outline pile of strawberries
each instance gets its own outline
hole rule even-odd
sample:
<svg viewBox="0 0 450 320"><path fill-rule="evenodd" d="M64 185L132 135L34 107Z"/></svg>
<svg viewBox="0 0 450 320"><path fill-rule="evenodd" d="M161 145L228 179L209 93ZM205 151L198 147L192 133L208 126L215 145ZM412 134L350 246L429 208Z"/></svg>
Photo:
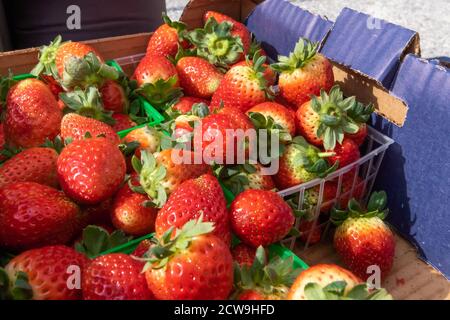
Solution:
<svg viewBox="0 0 450 320"><path fill-rule="evenodd" d="M334 265L317 265L305 271L295 268L292 259L267 258L267 248L290 235L298 235L302 241L319 242L321 234L320 227L314 229L314 210L319 204L319 188L306 190L302 210L298 210L298 198L284 199L275 192L327 175L357 161L367 134L367 122L374 108L356 102L354 97L345 98L334 81L331 63L317 51L317 45L301 38L291 54L270 65L267 56L243 24L217 12L207 11L204 16L205 27L189 31L182 22L174 22L164 15L164 23L151 35L146 54L130 78L109 63L91 46L76 42L63 42L60 37L41 49L38 64L32 71L33 77L18 82L11 76L0 79L0 102L3 114L0 126L1 161L0 174L0 248L10 253L1 259L5 269L0 269L0 299L369 299L392 298L383 290L370 291L363 282L368 266L378 265L384 278L391 269L395 246L393 234L383 221L386 214L386 193L373 193L367 206L363 207L355 200L363 196L365 186L355 170L348 172L341 181L327 181L320 210L337 225L335 248L353 273ZM271 160L279 160L279 170L273 175L264 174L269 162L261 158L256 162L229 162L230 151L244 150L244 154L250 154L251 146L232 135L231 142L221 139L229 132L264 129L281 142L278 148L273 147ZM141 242L132 254L102 252L154 231L154 236ZM143 97L164 115L166 121L156 126L144 125L150 120L140 102ZM236 197L227 204L224 188ZM296 218L302 218L298 229L294 228ZM199 152L203 155L200 162L195 161ZM122 131L137 126L131 132Z"/></svg>

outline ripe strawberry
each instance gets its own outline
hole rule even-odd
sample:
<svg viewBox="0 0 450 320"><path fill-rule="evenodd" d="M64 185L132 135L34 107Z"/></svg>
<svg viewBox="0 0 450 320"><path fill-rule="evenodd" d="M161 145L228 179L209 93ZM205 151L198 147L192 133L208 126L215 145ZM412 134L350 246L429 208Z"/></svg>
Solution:
<svg viewBox="0 0 450 320"><path fill-rule="evenodd" d="M246 264L235 267L235 285L236 291L234 295L240 300L280 300L285 299L289 288L301 270L302 269L294 269L293 258L283 259L277 256L273 258L268 262L264 248L260 246L257 250L251 265Z"/></svg>
<svg viewBox="0 0 450 320"><path fill-rule="evenodd" d="M133 78L135 79L140 87L137 92L141 94L154 106L161 106L168 102L173 100L181 95L181 89L179 86L179 78L176 67L164 56L152 55L146 55L140 62L134 72Z"/></svg>
<svg viewBox="0 0 450 320"><path fill-rule="evenodd" d="M150 250L146 255L147 263L144 269L148 286L154 294L157 299L166 300L214 300L227 299L233 287L233 266L232 257L228 246L219 238L211 233L214 229L213 223L199 220L191 220L175 232L175 237L171 239L172 229L168 230Z"/></svg>
<svg viewBox="0 0 450 320"><path fill-rule="evenodd" d="M33 78L29 78L19 82L10 89L7 97L4 126L6 141L10 144L19 147L33 147L41 145L48 139L53 140L59 132L62 115L55 98L49 88L41 81Z"/></svg>
<svg viewBox="0 0 450 320"><path fill-rule="evenodd" d="M158 207L162 207L167 202L167 196L177 189L183 181L196 178L211 171L210 167L202 161L202 157L188 150L172 149L166 149L153 155L147 152L141 152L141 160L134 156L132 162L134 170L139 174L139 181L142 188L138 191L142 193L147 193L152 202Z"/></svg>
<svg viewBox="0 0 450 320"><path fill-rule="evenodd" d="M182 35L187 26L183 23L178 21L172 21L167 15L163 14L163 19L164 23L156 29L150 38L146 49L147 55L159 55L165 57L170 56L174 57L177 53L179 45L186 46L186 42L182 41L181 35Z"/></svg>
<svg viewBox="0 0 450 320"><path fill-rule="evenodd" d="M3 123L0 123L0 152L2 152L4 151L5 143L5 139L4 128ZM0 162L5 161L7 157L4 155L0 153Z"/></svg>
<svg viewBox="0 0 450 320"><path fill-rule="evenodd" d="M18 182L34 182L56 188L58 185L58 181L56 171L56 163L58 155L54 149L48 148L31 148L23 151L6 161L0 168L0 188L9 183Z"/></svg>
<svg viewBox="0 0 450 320"><path fill-rule="evenodd" d="M117 191L125 176L126 166L124 157L117 146L106 139L106 138L101 137L97 138L89 138L84 140L74 141L64 148L59 157L57 163L58 176L60 184L64 192L71 198L81 203L88 204L97 204L109 198Z"/></svg>
<svg viewBox="0 0 450 320"><path fill-rule="evenodd" d="M245 113L236 108L230 107L224 107L216 110L215 109L215 113L220 114L224 114L234 122L236 127L241 129L245 131L249 129L254 129L254 126L251 120L247 117Z"/></svg>
<svg viewBox="0 0 450 320"><path fill-rule="evenodd" d="M355 141L358 146L362 145L368 133L367 124L366 124L369 120L371 116L374 111L374 107L372 104L364 105L358 102L351 107L347 112L348 116L358 125L359 129L356 133L346 133L346 137L351 139Z"/></svg>
<svg viewBox="0 0 450 320"><path fill-rule="evenodd" d="M125 184L118 192L115 196L112 213L112 222L116 228L123 231L127 234L135 236L142 236L150 233L155 230L155 220L158 212L157 209L147 205L149 199L146 195L132 191L129 185ZM133 184L132 180L137 179L137 176L131 178L131 183Z"/></svg>
<svg viewBox="0 0 450 320"><path fill-rule="evenodd" d="M322 287L329 285L338 281L345 281L347 286L346 293L352 288L363 282L363 281L349 271L339 266L332 264L317 264L300 273L290 289L287 298L289 300L308 300L308 296L305 288L311 283L315 283Z"/></svg>
<svg viewBox="0 0 450 320"><path fill-rule="evenodd" d="M266 117L270 116L274 121L274 122L280 126L293 137L295 135L296 127L295 123L295 119L292 114L287 108L280 104L272 102L266 102L257 105L248 110L245 114L249 115L252 113L260 113Z"/></svg>
<svg viewBox="0 0 450 320"><path fill-rule="evenodd" d="M61 122L61 136L64 140L69 139L76 141L85 139L87 133L93 137L103 136L112 143L116 145L119 144L119 137L115 131L107 124L97 120L79 115L75 113L69 113L64 116Z"/></svg>
<svg viewBox="0 0 450 320"><path fill-rule="evenodd" d="M334 209L331 214L332 222L338 226L335 233L334 240L334 245L336 250L350 270L363 279L367 279L368 275L367 270L369 266L376 265L380 268L382 279L387 276L392 267L395 251L395 240L394 235L390 229L383 221L387 214L388 210L386 208L387 198L385 192L374 192L371 197L367 206L367 209L363 209L357 201L353 199L348 204L349 211L345 211Z"/></svg>
<svg viewBox="0 0 450 320"><path fill-rule="evenodd" d="M233 247L231 252L233 257L233 260L241 266L245 265L250 266L252 265L255 257L256 251L256 249L243 243L239 243L239 244Z"/></svg>
<svg viewBox="0 0 450 320"><path fill-rule="evenodd" d="M106 80L103 84L99 89L104 109L112 111L116 113L126 113L128 108L129 103L128 98L123 87L117 82L112 80Z"/></svg>
<svg viewBox="0 0 450 320"><path fill-rule="evenodd" d="M131 119L128 115L119 113L112 114L112 118L116 121L114 125L112 125L112 129L116 132L119 132L136 126L137 124L133 121Z"/></svg>
<svg viewBox="0 0 450 320"><path fill-rule="evenodd" d="M218 89L217 89L212 97L211 106L213 108L217 108L221 106L237 108L243 112L245 112L256 105L266 101L268 93L267 92L267 82L264 76L265 69L263 65L265 61L265 57L259 57L257 53L253 59L254 63L243 66L241 65L233 67L226 73Z"/></svg>
<svg viewBox="0 0 450 320"><path fill-rule="evenodd" d="M289 188L326 175L336 169L336 166L331 168L323 158L331 155L328 153L323 153L317 148L307 143L303 137L299 136L294 138L291 144L287 145L280 160L278 173L274 177L275 183L280 190Z"/></svg>
<svg viewBox="0 0 450 320"><path fill-rule="evenodd" d="M54 95L55 99L59 100L59 94L63 92L64 92L64 90L55 78L50 75L42 74L41 73L40 77L46 84Z"/></svg>
<svg viewBox="0 0 450 320"><path fill-rule="evenodd" d="M207 100L200 98L188 96L183 96L174 103L171 107L171 109L180 113L181 114L187 114L191 112L194 105L202 103L203 104L207 105L210 103Z"/></svg>
<svg viewBox="0 0 450 320"><path fill-rule="evenodd" d="M65 244L77 233L79 224L80 210L77 205L72 202L59 191L50 187L33 182L18 182L9 184L0 189L0 228L2 231L0 234L0 246L13 250L24 250L46 245L59 244Z"/></svg>
<svg viewBox="0 0 450 320"><path fill-rule="evenodd" d="M321 92L320 97L312 96L311 100L301 105L296 112L297 122L297 129L300 135L304 136L307 141L317 146L324 146L325 150L332 150L336 147L336 142L342 144L344 137L344 133L356 133L359 129L358 125L347 115L347 111L351 109L356 104L355 97L343 98L343 94L338 86L334 86L328 95L323 89Z"/></svg>
<svg viewBox="0 0 450 320"><path fill-rule="evenodd" d="M300 234L299 239L303 242L307 243L308 241L309 245L313 245L319 242L320 242L322 233L322 228L319 224L319 221L314 227L314 221L312 220L302 219L300 223L298 228L300 232Z"/></svg>
<svg viewBox="0 0 450 320"><path fill-rule="evenodd" d="M180 84L186 95L206 99L210 99L219 86L223 78L223 76L216 67L201 57L183 57L177 62L176 69L180 78Z"/></svg>
<svg viewBox="0 0 450 320"><path fill-rule="evenodd" d="M335 154L327 158L327 161L332 165L338 162L339 169L340 168L344 167L352 163L357 161L360 157L360 152L357 144L353 140L344 138L341 144L337 144L335 148L331 151Z"/></svg>
<svg viewBox="0 0 450 320"><path fill-rule="evenodd" d="M91 262L88 267L84 269L82 280L82 286L83 298L86 300L149 300L154 299L153 295L147 286L144 274L141 273L142 267L142 263L125 254L119 253L114 253L98 257Z"/></svg>
<svg viewBox="0 0 450 320"><path fill-rule="evenodd" d="M83 229L89 225L100 225L104 227L111 224L110 214L112 210L112 204L113 202L111 198L105 200L98 204L92 205L84 205L80 206L82 214L80 223L81 225L81 229Z"/></svg>
<svg viewBox="0 0 450 320"><path fill-rule="evenodd" d="M224 14L218 12L212 11L207 11L204 15L203 19L205 24L207 23L210 18L214 18L218 23L223 23L224 21L228 22L232 24L231 35L237 36L241 39L243 50L243 55L246 56L250 49L252 41L250 32L244 24Z"/></svg>
<svg viewBox="0 0 450 320"><path fill-rule="evenodd" d="M230 215L232 230L243 242L254 247L265 246L281 240L288 234L293 226L295 219L291 207L276 193L272 191L258 190L246 190L237 196L230 206Z"/></svg>
<svg viewBox="0 0 450 320"><path fill-rule="evenodd" d="M40 48L39 58L39 62L31 72L34 75L38 76L43 72L48 75L51 75L55 78L63 79L63 75L66 65L72 62L76 59L81 59L90 53L92 53L97 57L100 62L104 61L100 54L91 46L80 42L62 42L62 38L59 34L48 46L44 46Z"/></svg>
<svg viewBox="0 0 450 320"><path fill-rule="evenodd" d="M225 243L230 244L231 240L231 235L229 225L229 221L225 198L218 180L210 174L206 174L197 178L184 181L170 196L167 202L158 213L155 224L156 234L159 238L171 227L180 228L190 220L198 219L201 214L204 221L213 222L215 226L213 234L222 239Z"/></svg>
<svg viewBox="0 0 450 320"><path fill-rule="evenodd" d="M355 133L354 134L348 133L345 134L345 138L351 139L352 140L359 146L361 146L364 142L368 134L368 130L366 122L358 125L359 127L358 131Z"/></svg>
<svg viewBox="0 0 450 320"><path fill-rule="evenodd" d="M50 300L81 300L81 290L76 288L71 288L67 285L73 282L69 278L85 268L89 262L85 256L68 247L60 245L54 246L47 246L26 251L13 258L6 266L3 271L6 272L10 288L7 298L17 299ZM1 274L3 269L0 269Z"/></svg>
<svg viewBox="0 0 450 320"><path fill-rule="evenodd" d="M138 128L129 132L123 139L125 143L138 142L140 151L146 151L152 153L156 152L159 148L161 144L162 135L159 131L154 128L150 126L143 126L145 127Z"/></svg>
<svg viewBox="0 0 450 320"><path fill-rule="evenodd" d="M272 68L280 73L278 87L279 85L280 94L288 103L297 107L310 100L310 95L318 95L322 89L327 92L330 90L334 82L334 77L331 63L324 56L317 52L318 47L318 43L312 43L302 37L297 44L293 52L288 57L278 56L279 62L272 65Z"/></svg>
<svg viewBox="0 0 450 320"><path fill-rule="evenodd" d="M261 67L265 69L263 73L268 87L275 85L277 79L276 74L270 67L267 63L264 63ZM245 60L237 63L232 66L232 67L239 66L246 66L248 65L253 66L253 60L245 61ZM267 58L267 56L263 54L260 50L259 54ZM254 56L255 52L249 56Z"/></svg>
<svg viewBox="0 0 450 320"><path fill-rule="evenodd" d="M151 240L152 239L146 239L141 241L132 253L131 255L137 257L142 258L147 252L153 244Z"/></svg>
<svg viewBox="0 0 450 320"><path fill-rule="evenodd" d="M355 185L352 193L352 188L354 180L355 171L351 170L350 172L344 175L341 186L341 195L340 208L347 208L348 203L351 198L354 198L358 200L364 196L365 187L364 189L364 181L360 177L356 177Z"/></svg>

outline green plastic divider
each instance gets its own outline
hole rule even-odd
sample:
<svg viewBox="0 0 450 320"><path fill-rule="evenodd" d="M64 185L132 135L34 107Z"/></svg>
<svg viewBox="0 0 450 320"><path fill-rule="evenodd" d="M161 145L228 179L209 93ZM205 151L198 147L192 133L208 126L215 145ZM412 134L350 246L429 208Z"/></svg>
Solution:
<svg viewBox="0 0 450 320"><path fill-rule="evenodd" d="M37 77L31 74L20 74L18 75L13 76L13 80L18 81L24 80L30 78L35 78Z"/></svg>

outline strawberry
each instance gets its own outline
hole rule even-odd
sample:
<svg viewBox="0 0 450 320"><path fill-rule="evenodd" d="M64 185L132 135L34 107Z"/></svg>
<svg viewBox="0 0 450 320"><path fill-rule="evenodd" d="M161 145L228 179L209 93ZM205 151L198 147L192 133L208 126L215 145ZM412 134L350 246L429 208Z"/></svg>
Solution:
<svg viewBox="0 0 450 320"><path fill-rule="evenodd" d="M177 21L173 21L164 13L162 17L164 22L164 23L155 30L151 36L146 49L147 55L159 55L164 57L171 56L173 57L177 54L179 45L186 46L186 42L182 41L182 37L180 37L186 29L186 25L184 23Z"/></svg>
<svg viewBox="0 0 450 320"><path fill-rule="evenodd" d="M354 199L350 200L348 207L348 211L334 209L331 214L332 221L337 227L334 238L334 245L336 250L350 270L363 279L367 279L369 275L367 272L369 266L376 265L381 269L381 278L386 278L392 267L395 251L395 240L393 232L390 229L383 221L386 216L388 211L386 208L387 198L385 192L374 192L371 196L366 209L362 208L360 204Z"/></svg>
<svg viewBox="0 0 450 320"><path fill-rule="evenodd" d="M298 228L300 232L300 234L299 239L303 242L307 243L308 241L309 245L313 245L321 241L322 228L319 224L319 221L314 227L314 220L312 220L302 219L300 223Z"/></svg>
<svg viewBox="0 0 450 320"><path fill-rule="evenodd" d="M139 87L137 92L144 96L151 104L158 107L162 106L166 103L175 99L181 95L181 89L179 86L179 78L176 67L164 56L148 55L141 60L134 72L133 78L136 80Z"/></svg>
<svg viewBox="0 0 450 320"><path fill-rule="evenodd" d="M258 52L253 59L254 63L249 62L245 65L239 65L231 68L225 75L218 89L217 89L212 97L211 106L213 108L217 108L221 106L237 108L243 112L245 112L256 105L266 101L268 95L267 88L267 82L264 76L265 69L263 65L265 62L265 57L260 57Z"/></svg>
<svg viewBox="0 0 450 320"><path fill-rule="evenodd" d="M19 147L36 147L43 144L46 139L53 140L59 132L62 115L55 98L49 88L41 81L33 78L29 78L18 82L9 90L6 102L6 106L4 126L6 141L10 144Z"/></svg>
<svg viewBox="0 0 450 320"><path fill-rule="evenodd" d="M190 56L179 59L176 65L176 69L180 78L180 84L186 95L206 99L211 98L219 86L223 78L223 76L216 67L201 57L188 57Z"/></svg>
<svg viewBox="0 0 450 320"><path fill-rule="evenodd" d="M365 189L364 182L358 175L356 178L355 185L352 190L354 179L355 172L356 171L352 170L348 173L344 174L341 186L341 195L340 208L347 208L348 203L351 198L354 198L358 200L362 198L364 194Z"/></svg>
<svg viewBox="0 0 450 320"><path fill-rule="evenodd" d="M147 196L139 193L133 192L128 184L126 184L119 190L115 196L112 213L112 222L116 228L123 231L127 234L135 236L142 236L152 232L155 230L155 221L158 210L148 205L147 204L149 200ZM137 178L136 174L130 181L133 185L133 180Z"/></svg>
<svg viewBox="0 0 450 320"><path fill-rule="evenodd" d="M188 96L184 96L180 98L171 106L171 109L180 113L181 114L187 114L191 112L193 108L194 105L202 103L203 104L208 105L209 103L207 100L200 98Z"/></svg>
<svg viewBox="0 0 450 320"><path fill-rule="evenodd" d="M243 243L239 243L239 244L233 247L231 252L233 257L233 260L241 266L245 265L250 266L252 265L255 257L256 251L256 249Z"/></svg>
<svg viewBox="0 0 450 320"><path fill-rule="evenodd" d="M347 115L347 111L351 109L356 104L355 97L343 98L343 94L338 86L334 86L328 95L324 90L321 90L320 97L312 96L310 101L306 102L299 107L296 113L297 121L297 127L299 134L304 136L307 141L319 147L323 145L326 150L332 150L336 147L336 142L342 144L345 133L356 133L359 129L358 125Z"/></svg>
<svg viewBox="0 0 450 320"><path fill-rule="evenodd" d="M203 17L204 23L207 24L209 19L213 18L220 24L224 22L224 21L228 22L232 24L231 35L239 37L242 43L244 57L250 50L251 45L252 41L250 32L244 24L224 14L218 12L212 11L207 11Z"/></svg>
<svg viewBox="0 0 450 320"><path fill-rule="evenodd" d="M112 202L113 204L112 198L108 198L100 203L93 205L84 205L80 206L82 213L81 223L82 229L89 225L101 225L105 226L106 225L111 224L110 214L112 210Z"/></svg>
<svg viewBox="0 0 450 320"><path fill-rule="evenodd" d="M368 131L367 124L363 123L358 125L359 128L357 132L353 134L349 133L347 133L346 132L345 137L352 140L359 146L361 146L364 142L368 134Z"/></svg>
<svg viewBox="0 0 450 320"><path fill-rule="evenodd" d="M319 264L309 268L301 273L297 278L291 288L288 294L288 300L393 300L392 296L384 289L369 289L367 283L363 283L363 281L349 271L339 266L332 264Z"/></svg>
<svg viewBox="0 0 450 320"><path fill-rule="evenodd" d="M303 137L299 136L294 138L291 144L287 145L280 160L278 173L274 177L275 183L280 190L289 188L301 184L319 177L323 177L336 169L337 165L330 167L324 157L330 156L330 153L323 153L317 148L307 143Z"/></svg>
<svg viewBox="0 0 450 320"><path fill-rule="evenodd" d="M235 276L235 285L236 291L234 294L238 300L280 300L285 299L289 288L301 270L302 269L294 269L293 262L293 258L283 259L277 256L268 261L264 248L260 246L257 249L251 266L247 264L236 266Z"/></svg>
<svg viewBox="0 0 450 320"><path fill-rule="evenodd" d="M193 152L187 150L171 149L166 149L153 155L147 152L141 152L141 160L134 156L132 161L133 167L139 176L140 187L133 189L138 192L147 194L156 207L161 207L167 202L167 196L174 192L185 180L193 179L211 171L210 167L202 161L201 157Z"/></svg>
<svg viewBox="0 0 450 320"><path fill-rule="evenodd" d="M327 161L332 165L338 162L338 167L341 168L346 166L352 163L357 161L360 157L360 152L357 144L351 139L344 138L341 144L337 144L332 151L335 154L327 158Z"/></svg>
<svg viewBox="0 0 450 320"><path fill-rule="evenodd" d="M265 63L261 66L265 69L263 73L268 87L275 85L277 79L276 77L276 73L271 69L267 63ZM248 65L253 66L253 62L252 60L246 61L245 60L237 63L232 66L232 67L237 66L246 66ZM267 58L267 57L263 52L259 52L260 55ZM255 50L255 53L248 55L253 57L256 52Z"/></svg>
<svg viewBox="0 0 450 320"><path fill-rule="evenodd" d="M146 239L142 240L131 254L132 256L142 258L147 252L149 250L153 243L152 243L151 239Z"/></svg>
<svg viewBox="0 0 450 320"><path fill-rule="evenodd" d="M115 132L119 132L136 126L137 124L133 121L131 119L128 115L119 113L116 113L112 115L112 117L115 121L114 125L112 125L112 127Z"/></svg>
<svg viewBox="0 0 450 320"><path fill-rule="evenodd" d="M231 107L225 107L215 110L215 113L220 114L224 114L234 122L236 127L241 129L245 131L249 129L254 129L254 126L252 122L246 115L246 114L239 110L239 109Z"/></svg>
<svg viewBox="0 0 450 320"><path fill-rule="evenodd" d="M105 138L100 137L98 138L89 138L84 140L74 141L64 148L59 157L57 163L57 169L59 181L62 188L65 193L74 200L84 204L97 204L109 198L117 191L125 176L126 166L124 157L117 146Z"/></svg>
<svg viewBox="0 0 450 320"><path fill-rule="evenodd" d="M36 148L27 149L14 156L5 162L0 168L0 188L9 183L18 182L26 182L24 181L34 182L56 188L58 185L58 181L56 171L56 163L58 155L54 149L46 148Z"/></svg>
<svg viewBox="0 0 450 320"><path fill-rule="evenodd" d="M295 123L295 119L289 109L280 104L272 102L266 102L257 105L249 109L246 113L248 116L252 113L260 113L266 117L270 116L274 121L278 125L292 136L295 136L296 127Z"/></svg>
<svg viewBox="0 0 450 320"><path fill-rule="evenodd" d="M76 141L83 140L86 136L88 134L93 137L104 136L107 140L116 145L119 144L119 137L115 131L107 124L97 120L79 115L75 113L69 113L64 116L61 122L61 137L65 140L70 139Z"/></svg>
<svg viewBox="0 0 450 320"><path fill-rule="evenodd" d="M145 127L138 128L129 132L123 139L125 143L130 143L134 141L139 143L139 150L146 151L152 153L156 152L160 148L162 136L160 132L154 128L150 126L143 126Z"/></svg>
<svg viewBox="0 0 450 320"><path fill-rule="evenodd" d="M374 111L374 107L372 104L364 105L358 102L351 107L347 112L348 116L358 125L359 129L356 133L346 133L346 137L351 139L355 141L358 146L362 145L368 133L367 124L366 124L369 120L371 116Z"/></svg>
<svg viewBox="0 0 450 320"><path fill-rule="evenodd" d="M5 139L4 128L3 123L0 123L0 162L2 162L7 158L6 156L2 154L4 150L5 144Z"/></svg>
<svg viewBox="0 0 450 320"><path fill-rule="evenodd" d="M24 300L24 299L43 300L81 300L81 290L78 288L71 288L67 284L76 284L68 278L73 276L77 270L82 271L89 263L87 258L83 255L68 247L60 245L54 245L28 250L13 258L6 266L4 270L0 268L0 274L6 274L9 285L9 291L5 298Z"/></svg>
<svg viewBox="0 0 450 320"><path fill-rule="evenodd" d="M156 235L160 237L171 227L180 228L188 221L194 219L198 219L201 214L204 221L213 222L215 226L213 234L214 234L228 244L231 242L231 235L229 227L229 221L225 198L218 180L210 174L206 174L197 178L184 181L170 196L167 202L158 213L155 224L156 231Z"/></svg>
<svg viewBox="0 0 450 320"><path fill-rule="evenodd" d="M280 94L288 103L297 107L310 100L310 95L318 95L322 89L327 92L330 90L334 82L334 77L331 63L324 56L317 52L318 47L318 43L312 43L306 39L301 38L295 47L294 51L288 57L278 56L279 62L272 65L272 68L280 73L278 87L279 85Z"/></svg>
<svg viewBox="0 0 450 320"><path fill-rule="evenodd" d="M63 75L66 65L75 61L83 58L90 53L94 54L100 62L104 61L100 54L91 46L80 42L62 42L62 38L59 34L48 46L44 46L40 48L39 58L39 62L31 72L33 75L37 76L42 73L53 76L56 79L63 79Z"/></svg>
<svg viewBox="0 0 450 320"><path fill-rule="evenodd" d="M142 267L142 263L123 253L112 253L94 259L84 271L82 279L82 286L83 298L86 300L150 300L154 298L153 295L146 285L146 281L143 273L141 273Z"/></svg>
<svg viewBox="0 0 450 320"><path fill-rule="evenodd" d="M80 208L57 190L53 188L33 182L19 182L8 184L0 189L0 228L2 231L0 234L0 246L14 250L23 250L47 245L58 244L65 244L75 235L78 230L80 214Z"/></svg>
<svg viewBox="0 0 450 320"><path fill-rule="evenodd" d="M204 222L200 220L192 220L186 223L181 229L177 229L172 239L173 230L169 229L161 238L157 238L156 245L151 248L144 258L148 261L144 269L148 286L154 294L157 299L166 300L220 300L227 299L233 287L233 266L232 257L228 245L212 233L215 225L211 222Z"/></svg>
<svg viewBox="0 0 450 320"><path fill-rule="evenodd" d="M295 219L291 207L276 193L272 191L258 190L246 190L237 196L230 206L230 215L232 230L243 242L254 247L262 246L266 246L281 240L288 234L293 226Z"/></svg>
<svg viewBox="0 0 450 320"><path fill-rule="evenodd" d="M124 89L118 82L111 80L106 80L103 84L99 89L104 109L112 111L116 113L126 113L128 108L129 103L128 98Z"/></svg>
<svg viewBox="0 0 450 320"><path fill-rule="evenodd" d="M42 74L41 73L40 78L41 80L46 83L46 84L54 95L55 99L59 100L59 94L63 92L64 92L64 90L55 78L50 75Z"/></svg>

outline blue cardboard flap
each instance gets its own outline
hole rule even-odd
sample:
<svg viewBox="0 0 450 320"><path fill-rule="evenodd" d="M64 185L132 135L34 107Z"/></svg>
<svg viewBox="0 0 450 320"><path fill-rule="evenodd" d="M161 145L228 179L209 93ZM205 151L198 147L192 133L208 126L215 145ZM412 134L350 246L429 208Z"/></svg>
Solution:
<svg viewBox="0 0 450 320"><path fill-rule="evenodd" d="M381 84L386 88L390 88L392 81L400 63L400 59L404 53L410 51L414 52L419 50L418 45L418 38L416 32L371 16L348 8L344 8L338 17L326 40L321 52L330 59L340 64L353 69L365 75Z"/></svg>
<svg viewBox="0 0 450 320"><path fill-rule="evenodd" d="M257 6L247 19L246 25L249 29L262 44L262 46L266 51L270 57L275 59L279 55L288 55L294 48L300 37L304 37L316 42L321 42L326 36L332 26L332 22L327 20L319 15L315 15L292 4L287 1L281 0L267 0Z"/></svg>
<svg viewBox="0 0 450 320"><path fill-rule="evenodd" d="M407 102L409 109L404 127L399 128L380 118L376 120L375 126L380 130L394 139L396 143L387 151L378 175L375 190L386 190L389 196L390 215L388 219L397 230L417 246L422 257L450 278L450 212L448 206L450 194L450 124L450 70L444 67L408 54L402 64L391 88L392 92Z"/></svg>

